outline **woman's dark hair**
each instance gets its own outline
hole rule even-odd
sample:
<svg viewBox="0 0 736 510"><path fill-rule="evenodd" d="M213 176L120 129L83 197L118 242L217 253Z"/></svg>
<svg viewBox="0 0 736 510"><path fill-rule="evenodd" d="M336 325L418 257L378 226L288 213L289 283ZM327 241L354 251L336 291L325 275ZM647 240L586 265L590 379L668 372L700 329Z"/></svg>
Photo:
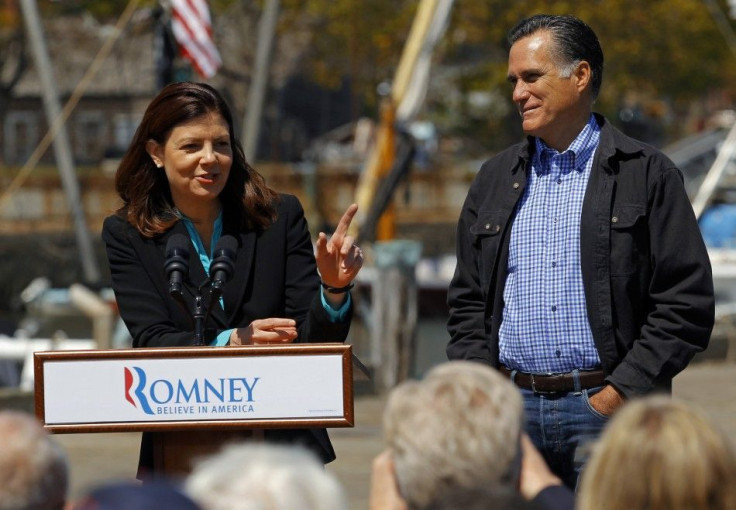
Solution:
<svg viewBox="0 0 736 510"><path fill-rule="evenodd" d="M520 39L527 37L541 30L549 31L557 46L555 49L562 65L573 64L584 60L589 63L592 71L592 91L594 100L598 96L602 82L604 57L601 46L595 33L590 26L574 16L564 15L559 16L543 14L538 14L522 20L513 28L509 32L507 38L509 45L512 45Z"/></svg>
<svg viewBox="0 0 736 510"><path fill-rule="evenodd" d="M233 155L233 160L228 179L219 197L223 208L223 216L227 222L237 221L240 226L262 230L266 228L275 220L276 213L274 204L278 194L267 186L262 176L247 163L242 147L234 135L233 121L230 109L220 94L212 87L204 83L180 82L165 86L148 106L130 145L122 159L115 176L115 187L124 204L117 212L147 237L152 237L169 229L179 218L169 188L169 184L164 171L156 167L146 149L146 143L151 139L163 145L173 128L180 124L209 113L219 113L227 123Z"/></svg>

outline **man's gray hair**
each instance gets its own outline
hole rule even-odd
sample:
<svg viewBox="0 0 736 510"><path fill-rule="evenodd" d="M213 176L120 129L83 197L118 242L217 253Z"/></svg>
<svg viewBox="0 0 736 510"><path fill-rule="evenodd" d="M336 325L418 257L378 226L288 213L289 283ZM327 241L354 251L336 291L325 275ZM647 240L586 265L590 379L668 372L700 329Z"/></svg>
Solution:
<svg viewBox="0 0 736 510"><path fill-rule="evenodd" d="M62 510L66 502L68 488L69 472L67 456L59 444L54 441L42 426L34 417L22 412L6 410L0 412L0 510Z"/></svg>
<svg viewBox="0 0 736 510"><path fill-rule="evenodd" d="M520 467L520 437L523 415L522 396L509 380L487 365L466 361L451 361L435 367L420 381L407 381L394 388L389 397L384 414L384 429L387 443L392 452L399 489L411 508L421 508L452 487L474 487L497 482L515 484L518 479Z"/></svg>
<svg viewBox="0 0 736 510"><path fill-rule="evenodd" d="M197 464L185 483L185 492L205 510L347 510L347 504L343 490L336 478L324 470L323 466L312 453L298 446L257 443L242 443L229 446L219 453L203 460Z"/></svg>
<svg viewBox="0 0 736 510"><path fill-rule="evenodd" d="M519 40L541 31L549 31L556 46L552 49L557 58L560 74L564 77L569 77L573 71L581 61L588 61L592 72L591 85L593 100L598 97L602 83L604 59L603 52L596 34L591 27L578 18L571 16L562 16L543 14L539 14L521 20L515 27L510 30L507 39L509 45L513 45Z"/></svg>

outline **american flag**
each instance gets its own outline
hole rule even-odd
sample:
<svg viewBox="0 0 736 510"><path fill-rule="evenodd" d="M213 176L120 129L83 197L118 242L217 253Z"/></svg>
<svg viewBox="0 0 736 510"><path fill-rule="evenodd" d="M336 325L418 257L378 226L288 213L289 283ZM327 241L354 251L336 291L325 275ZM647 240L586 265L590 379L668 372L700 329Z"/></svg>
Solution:
<svg viewBox="0 0 736 510"><path fill-rule="evenodd" d="M221 58L212 38L212 29L209 8L206 0L170 0L172 17L171 25L173 34L179 46L181 54L190 61L199 74L205 78L213 77L217 70L222 64Z"/></svg>

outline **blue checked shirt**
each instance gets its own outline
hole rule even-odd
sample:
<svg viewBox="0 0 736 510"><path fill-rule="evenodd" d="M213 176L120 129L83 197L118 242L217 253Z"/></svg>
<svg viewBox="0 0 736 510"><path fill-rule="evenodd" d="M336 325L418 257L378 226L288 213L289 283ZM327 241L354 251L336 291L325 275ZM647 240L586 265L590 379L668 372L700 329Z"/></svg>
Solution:
<svg viewBox="0 0 736 510"><path fill-rule="evenodd" d="M511 229L507 278L504 290L504 309L499 335L500 362L509 368L532 373L563 373L578 369L592 369L601 366L587 317L580 258L580 225L583 200L600 136L600 128L592 115L589 122L566 151L560 153L550 148L538 138L526 189L517 207L516 216Z"/></svg>

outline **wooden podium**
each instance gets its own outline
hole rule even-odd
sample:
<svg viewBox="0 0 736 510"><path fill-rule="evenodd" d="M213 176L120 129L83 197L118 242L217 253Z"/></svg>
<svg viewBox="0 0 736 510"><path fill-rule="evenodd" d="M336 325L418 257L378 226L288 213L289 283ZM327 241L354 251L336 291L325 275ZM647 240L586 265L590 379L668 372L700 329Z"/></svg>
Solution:
<svg viewBox="0 0 736 510"><path fill-rule="evenodd" d="M292 344L272 346L150 348L112 350L58 351L38 352L34 354L36 416L51 433L128 432L151 432L155 472L170 475L181 475L190 471L193 459L216 452L226 443L244 440L263 440L263 429L354 427L353 378L367 378L367 370L353 354L351 346L340 344Z"/></svg>

